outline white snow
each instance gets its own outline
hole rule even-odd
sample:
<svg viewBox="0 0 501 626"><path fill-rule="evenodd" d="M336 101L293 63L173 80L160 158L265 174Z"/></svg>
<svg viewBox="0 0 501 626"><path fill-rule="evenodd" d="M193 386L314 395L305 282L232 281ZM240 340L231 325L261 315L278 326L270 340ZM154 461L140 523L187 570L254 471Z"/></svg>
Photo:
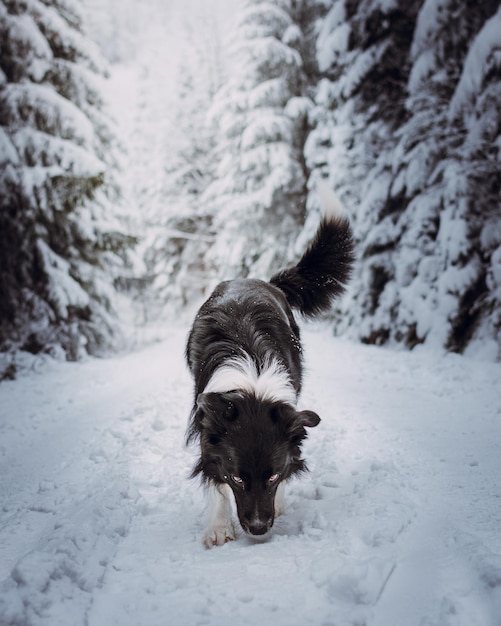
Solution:
<svg viewBox="0 0 501 626"><path fill-rule="evenodd" d="M460 79L450 105L450 117L455 117L464 109L471 108L471 103L480 92L483 80L489 72L498 71L501 65L501 38L500 34L501 24L501 7L485 24L474 40L469 50Z"/></svg>
<svg viewBox="0 0 501 626"><path fill-rule="evenodd" d="M205 525L202 487L188 477L196 450L183 448L184 435L191 399L191 382L181 360L187 328L171 328L166 341L127 356L69 364L49 362L0 387L0 624L119 626L272 624L280 625L328 624L497 626L501 615L501 386L501 366L454 355L439 356L428 351L398 352L353 344L332 337L327 330L309 326L304 331L308 372L300 405L319 412L323 422L310 433L304 451L311 472L287 485L285 515L277 520L270 541L257 544L242 536L225 546L206 551L201 543Z"/></svg>
<svg viewBox="0 0 501 626"><path fill-rule="evenodd" d="M90 299L88 293L82 288L78 282L71 277L69 262L55 254L47 244L41 239L37 239L37 248L40 255L40 260L49 279L48 294L51 302L63 319L67 317L68 313L68 307L73 306L84 307L89 304Z"/></svg>
<svg viewBox="0 0 501 626"><path fill-rule="evenodd" d="M440 29L443 28L449 18L449 14L452 4L451 0L425 0L421 9L418 14L416 28L414 34L411 50L411 54L414 60L422 53L425 52L440 35Z"/></svg>
<svg viewBox="0 0 501 626"><path fill-rule="evenodd" d="M47 41L38 28L34 19L28 15L19 15L14 19L7 17L7 21L9 24L9 36L11 40L18 49L23 50L26 57L26 74L35 82L41 82L46 74L50 69L50 64L53 58L53 54Z"/></svg>
<svg viewBox="0 0 501 626"><path fill-rule="evenodd" d="M11 120L13 124L20 124L20 110L24 116L23 123L33 128L37 128L37 124L33 121L38 111L43 111L43 120L39 123L38 128L42 127L45 132L57 134L53 130L57 128L61 137L73 139L77 144L88 148L92 147L94 136L94 129L91 122L78 107L55 91L52 87L44 85L19 83L9 83L5 89L5 104L7 119Z"/></svg>
<svg viewBox="0 0 501 626"><path fill-rule="evenodd" d="M192 398L191 382L182 360L188 326L169 326L162 334L166 340L136 353L105 360L61 363L34 358L32 370L0 385L0 625L64 626L251 625L394 626L501 626L501 365L480 360L492 358L497 346L484 342L473 358L441 354L442 339L409 353L359 345L333 338L327 328L308 326L304 333L308 370L299 407L318 411L323 422L309 434L304 450L311 472L287 485L285 515L277 520L270 541L257 544L242 536L220 548L204 550L204 495L199 483L188 478L197 450L184 448L184 434ZM184 127L175 125L181 104L178 89L184 66L194 63L198 28L189 41L180 2L118 3L109 33L125 21L131 31L121 40L109 35L109 48L128 65L114 68L114 106L129 153L125 193L131 205L137 200L138 214L151 216L169 206L165 173L183 142ZM399 277L406 287L402 316L418 313L419 324L437 336L445 333L446 307L455 308L451 285L459 292L473 277L474 265L447 274L438 286L445 293L439 315L428 277L439 272L439 260L409 251ZM426 1L413 46L413 56L423 60L414 85L434 67L426 52L450 0ZM242 163L257 170L272 162L275 177L258 199L287 183L295 167L280 144L272 153L265 143ZM329 13L318 58L326 67L346 46L348 32L337 9ZM337 177L347 161L341 146L356 121L348 104L328 133L335 145L329 154L329 169ZM372 229L369 206L383 201L394 177L382 169L363 182L362 227ZM379 58L370 51L356 61L336 88L325 83L321 100L334 100L338 88L350 93ZM62 264L53 264L55 295L63 309L70 301L85 304ZM458 258L463 240L456 209L445 212L440 237L447 242L447 254ZM249 103L281 103L281 78L255 86ZM68 128L85 146L93 143L88 120L64 108ZM222 202L219 220L238 219L258 197L251 193L232 200L231 212ZM425 161L416 148L417 173L410 164L402 169L400 184L419 189ZM220 233L220 254L228 251L228 265L239 265L243 254L228 231ZM277 67L301 63L283 44L275 44ZM247 130L247 142L255 144L274 117L266 117ZM501 249L494 255L488 279L499 286ZM292 99L286 112L293 119L309 107L307 101ZM319 158L320 133L307 144L309 164ZM462 180L454 172L448 179L444 193L454 197ZM200 17L202 1L191 0L187 12ZM312 210L304 238L315 229L319 215ZM226 179L213 182L213 197L225 191ZM220 116L222 132L235 123L235 116ZM390 285L382 296L391 305L395 295ZM478 47L471 68L489 51ZM380 244L389 231L373 233L374 243ZM238 108L243 93L233 96L232 106ZM490 50L494 50L494 31L489 30ZM465 82L461 102L471 95ZM380 7L392 7L392 0L380 0ZM72 157L61 149L61 164ZM25 355L18 355L20 367L28 362ZM271 261L263 254L263 273ZM269 257L276 252L270 237ZM287 131L285 120L276 128Z"/></svg>
<svg viewBox="0 0 501 626"><path fill-rule="evenodd" d="M334 5L321 24L317 42L317 59L320 71L326 71L333 63L339 54L348 50L348 41L350 33L350 26L345 22L346 17L344 3L334 3Z"/></svg>

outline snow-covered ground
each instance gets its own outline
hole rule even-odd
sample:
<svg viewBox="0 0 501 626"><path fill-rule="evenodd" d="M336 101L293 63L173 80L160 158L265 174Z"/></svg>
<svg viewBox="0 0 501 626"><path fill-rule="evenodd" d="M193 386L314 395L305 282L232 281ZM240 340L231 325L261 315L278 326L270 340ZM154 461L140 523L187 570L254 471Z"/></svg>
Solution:
<svg viewBox="0 0 501 626"><path fill-rule="evenodd" d="M326 329L308 326L304 333L308 373L300 406L317 410L323 419L304 445L311 472L288 485L288 507L267 543L254 543L245 537L208 551L201 544L205 524L203 489L188 476L196 451L184 447L184 434L191 398L191 384L182 356L187 327L171 328L167 340L126 356L73 364L49 362L0 387L0 624L66 626L244 625L248 624L405 626L416 625L494 626L501 624L501 366L452 355L440 356L423 350L408 354L335 340Z"/></svg>
<svg viewBox="0 0 501 626"><path fill-rule="evenodd" d="M211 551L203 549L204 497L199 483L188 478L197 451L184 448L184 433L191 401L191 381L182 361L187 326L170 326L162 333L167 339L138 352L110 359L71 363L35 361L32 370L0 385L0 626L241 626L259 624L281 626L501 626L501 365L419 350L409 354L335 340L325 328L308 326L304 332L308 372L300 405L320 413L322 424L312 430L304 448L311 472L287 486L287 514L277 520L270 542L257 544L244 537ZM129 203L144 213L154 212L165 203L163 175L169 150L180 141L172 122L179 105L176 87L181 61L186 61L184 18L173 9L187 2L130 3L129 28L136 27L124 65L115 69L112 85L113 109L129 152L125 190ZM192 13L203 4L195 0L188 4Z"/></svg>

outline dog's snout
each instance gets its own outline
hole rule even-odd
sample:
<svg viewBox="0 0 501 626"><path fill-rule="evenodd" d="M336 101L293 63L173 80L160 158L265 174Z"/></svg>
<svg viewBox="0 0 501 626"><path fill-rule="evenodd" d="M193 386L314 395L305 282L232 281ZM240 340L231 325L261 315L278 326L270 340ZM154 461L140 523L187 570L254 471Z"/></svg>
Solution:
<svg viewBox="0 0 501 626"><path fill-rule="evenodd" d="M245 516L245 522L243 525L244 529L250 534L257 536L262 536L266 534L271 528L273 524L273 517L270 515L256 515L250 516Z"/></svg>
<svg viewBox="0 0 501 626"><path fill-rule="evenodd" d="M265 534L269 531L270 527L270 523L259 521L261 520L257 520L249 523L248 528L249 533L256 536L260 536Z"/></svg>

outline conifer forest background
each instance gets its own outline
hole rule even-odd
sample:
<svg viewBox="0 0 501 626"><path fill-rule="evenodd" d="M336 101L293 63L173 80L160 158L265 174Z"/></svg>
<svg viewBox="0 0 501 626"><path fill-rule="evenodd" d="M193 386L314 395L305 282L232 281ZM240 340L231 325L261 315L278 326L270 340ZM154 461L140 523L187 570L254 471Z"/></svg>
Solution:
<svg viewBox="0 0 501 626"><path fill-rule="evenodd" d="M324 179L336 191L351 218L355 232L357 260L351 286L326 321L334 332L365 343L413 349L418 344L493 360L501 358L501 8L498 0L234 0L189 1L1 0L0 11L0 378L15 377L16 354L46 355L71 360L122 350L147 335L146 328L158 328L190 314L218 281L239 275L264 278L298 258L319 222L317 180Z"/></svg>

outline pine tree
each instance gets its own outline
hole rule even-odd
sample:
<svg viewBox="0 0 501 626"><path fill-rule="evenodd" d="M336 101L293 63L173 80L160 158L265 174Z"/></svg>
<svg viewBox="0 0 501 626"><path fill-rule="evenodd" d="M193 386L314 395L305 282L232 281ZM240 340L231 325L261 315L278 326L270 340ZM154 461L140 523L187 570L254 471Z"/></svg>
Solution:
<svg viewBox="0 0 501 626"><path fill-rule="evenodd" d="M448 110L450 124L458 125L464 130L462 143L459 149L460 166L459 176L465 180L466 194L466 229L468 244L469 259L460 259L461 266L472 273L466 289L460 294L460 303L448 341L448 348L461 351L469 344L478 341L481 346L487 339L492 341L491 353L501 357L501 187L499 176L501 153L501 40L499 35L501 27L501 9L496 2L490 1L465 13L464 26L470 36L468 50Z"/></svg>
<svg viewBox="0 0 501 626"><path fill-rule="evenodd" d="M67 359L77 359L84 353L101 354L117 344L121 337L114 306L116 295L115 284L125 271L127 249L135 242L126 232L117 208L120 204L119 190L110 172L117 152L117 142L112 122L106 113L101 93L106 67L97 49L82 33L82 18L75 0L5 0L0 7L0 350L23 349L34 353L63 351Z"/></svg>
<svg viewBox="0 0 501 626"><path fill-rule="evenodd" d="M218 131L214 157L217 167L214 180L200 199L211 215L211 231L215 239L203 260L205 270L215 281L237 275L267 276L293 256L292 240L304 218L307 174L303 156L303 146L307 131L307 111L311 104L308 94L308 82L305 69L311 61L309 27L316 14L315 2L275 2L254 0L246 2L235 31L228 79L216 96L210 115L211 122Z"/></svg>
<svg viewBox="0 0 501 626"><path fill-rule="evenodd" d="M425 341L461 352L469 345L474 349L474 340L495 354L500 346L498 259L500 220L496 170L499 166L499 70L499 38L494 35L499 24L498 2L488 2L476 5L454 1L396 2L384 4L371 0L355 1L337 1L321 27L318 43L319 64L326 75L317 88L316 105L310 118L315 127L308 141L307 163L315 170L328 174L353 212L359 252L359 264L350 294L344 301L338 329L347 328L367 343L401 342L410 347Z"/></svg>
<svg viewBox="0 0 501 626"><path fill-rule="evenodd" d="M169 120L164 131L161 174L155 205L146 211L148 231L144 257L150 289L145 319L152 322L182 308L200 295L201 284L208 281L204 273L203 256L212 241L210 230L211 216L200 199L206 188L214 179L215 172L214 147L214 130L206 123L207 113L225 76L224 41L224 27L227 21L224 3L211 2L207 5L197 5L197 13L188 20L176 24L180 37L172 100L169 109Z"/></svg>

